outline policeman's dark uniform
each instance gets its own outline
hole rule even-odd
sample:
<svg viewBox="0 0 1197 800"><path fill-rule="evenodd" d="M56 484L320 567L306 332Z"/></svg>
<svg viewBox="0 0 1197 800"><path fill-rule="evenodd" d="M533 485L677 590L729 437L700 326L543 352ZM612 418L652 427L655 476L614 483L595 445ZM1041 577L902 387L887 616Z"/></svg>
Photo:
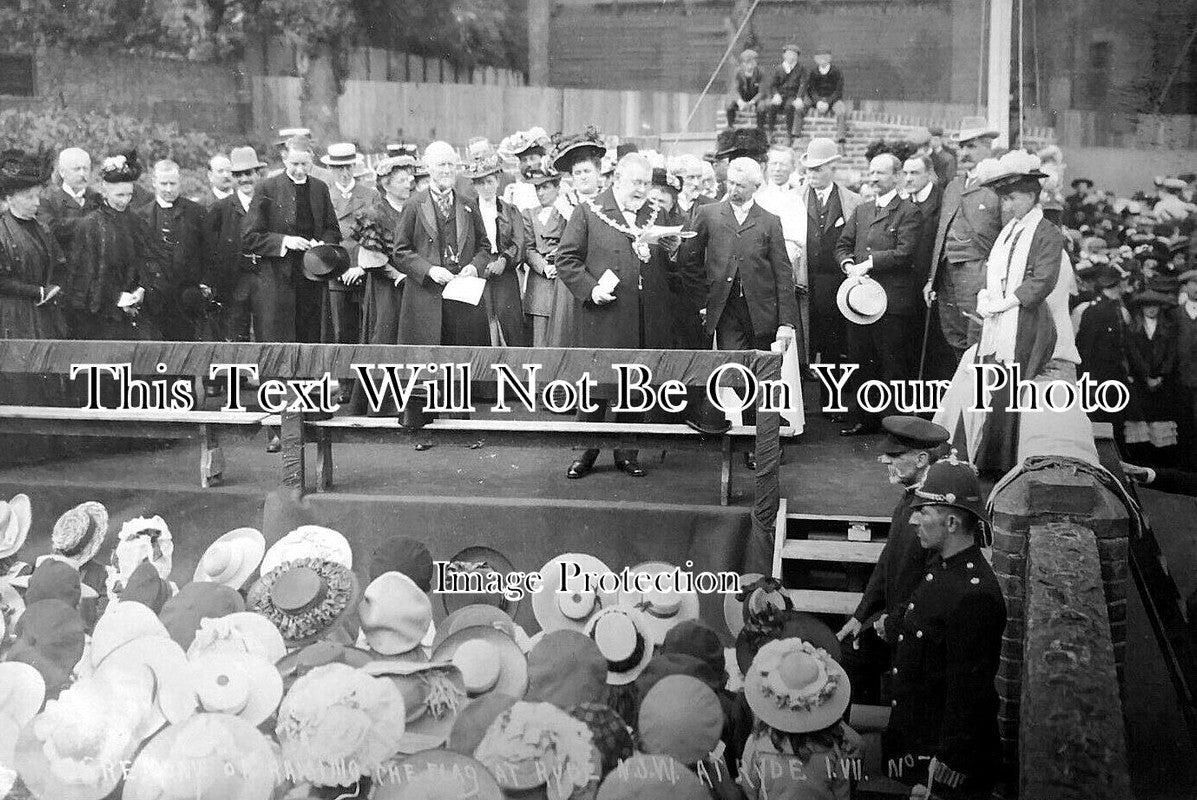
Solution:
<svg viewBox="0 0 1197 800"><path fill-rule="evenodd" d="M938 760L933 790L940 797L987 797L1001 765L1001 748L997 722L998 700L995 684L1007 611L997 578L976 544L943 560L936 558L911 596L900 626L894 630L892 679L893 695L890 721L883 742L891 766L904 759L916 765L894 776L905 782L925 782L930 757ZM931 486L940 463L930 471L915 507L929 503L926 497L943 488ZM937 505L955 505L960 492L946 495L953 501L945 504L942 494ZM978 489L973 499L979 508L981 502Z"/></svg>
<svg viewBox="0 0 1197 800"><path fill-rule="evenodd" d="M890 669L890 647L872 631L872 624L881 614L886 614L885 631L890 632L897 630L911 594L922 580L932 556L921 546L915 529L910 522L916 486L906 488L892 514L886 542L853 617L862 623L862 630L854 646L844 648L843 666L848 673L858 702L880 703L879 689L881 674ZM935 423L914 416L892 415L883 419L882 426L888 435L881 445L882 453L895 457L913 450L928 451L931 463L936 460L934 452L945 444L950 436L948 431Z"/></svg>

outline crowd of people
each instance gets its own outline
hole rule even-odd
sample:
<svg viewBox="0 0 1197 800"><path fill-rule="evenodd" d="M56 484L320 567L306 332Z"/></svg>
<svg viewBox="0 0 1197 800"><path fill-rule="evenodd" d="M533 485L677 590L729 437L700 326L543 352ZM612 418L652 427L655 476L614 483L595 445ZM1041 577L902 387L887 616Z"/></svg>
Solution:
<svg viewBox="0 0 1197 800"><path fill-rule="evenodd" d="M0 505L0 795L45 800L136 800L483 799L714 800L844 798L872 786L922 797L987 797L1000 766L994 681L1006 612L996 580L980 550L990 530L977 477L969 465L942 456L947 431L918 417L887 417L886 472L905 487L883 577L872 581L858 613L838 636L817 617L796 611L778 581L749 574L724 598L720 629L702 620L696 591L674 580L675 566L653 561L629 567L627 574L656 582L587 586L574 573L614 577L608 566L586 552L556 555L538 571L544 586L526 598L504 594L513 562L489 545L467 546L441 566L419 539L387 534L372 549L320 524L299 496L280 491L267 499L262 528L238 527L210 543L193 569L180 569L170 526L161 515L116 521L98 501L80 503L51 523L23 493ZM889 723L855 731L853 703L876 702L883 678L893 699ZM514 620L525 598L539 630L530 633ZM52 548L46 556L31 544L45 528ZM917 560L918 581L901 575Z"/></svg>

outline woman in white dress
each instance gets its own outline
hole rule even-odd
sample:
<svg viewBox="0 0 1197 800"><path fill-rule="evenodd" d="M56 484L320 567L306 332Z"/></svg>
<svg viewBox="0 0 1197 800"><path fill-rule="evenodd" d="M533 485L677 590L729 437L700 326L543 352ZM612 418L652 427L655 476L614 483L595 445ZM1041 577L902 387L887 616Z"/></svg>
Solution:
<svg viewBox="0 0 1197 800"><path fill-rule="evenodd" d="M1076 442L1076 447L1049 446L1088 456L1092 446L1091 428L1078 406L1062 412L1019 413L1006 410L1013 393L1008 383L989 394L989 411L973 411L974 383L983 377L977 365L1019 366L1021 380L1034 382L1040 389L1054 380L1076 385L1079 358L1068 313L1068 297L1075 289L1075 281L1060 230L1045 218L1040 204L1041 182L1045 177L1037 157L1022 151L1011 151L982 171L982 182L999 194L1005 223L988 258L986 287L979 292L977 310L983 325L981 341L964 354L945 403L934 419L953 433L953 444L985 473L1001 475L1017 465L1027 453L1027 437L1041 438L1046 433ZM1030 389L1022 390L1018 399L1024 403L1030 398ZM1063 392L1055 392L1056 402L1063 402Z"/></svg>

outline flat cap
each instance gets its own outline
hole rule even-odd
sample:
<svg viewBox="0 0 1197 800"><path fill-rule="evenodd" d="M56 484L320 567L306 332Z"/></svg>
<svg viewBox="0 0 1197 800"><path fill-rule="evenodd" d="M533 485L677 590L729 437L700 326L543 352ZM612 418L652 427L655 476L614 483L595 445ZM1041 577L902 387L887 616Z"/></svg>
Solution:
<svg viewBox="0 0 1197 800"><path fill-rule="evenodd" d="M882 426L887 435L881 444L882 452L888 455L898 455L913 450L934 450L948 441L950 434L946 429L935 423L918 417L901 415L891 415L882 419Z"/></svg>

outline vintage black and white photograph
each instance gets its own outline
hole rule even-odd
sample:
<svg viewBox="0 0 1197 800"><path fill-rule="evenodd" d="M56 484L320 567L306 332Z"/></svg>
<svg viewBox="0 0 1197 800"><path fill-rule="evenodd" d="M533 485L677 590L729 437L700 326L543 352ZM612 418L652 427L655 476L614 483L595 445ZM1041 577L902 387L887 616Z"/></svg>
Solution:
<svg viewBox="0 0 1197 800"><path fill-rule="evenodd" d="M1197 0L0 0L0 800L1197 800Z"/></svg>

